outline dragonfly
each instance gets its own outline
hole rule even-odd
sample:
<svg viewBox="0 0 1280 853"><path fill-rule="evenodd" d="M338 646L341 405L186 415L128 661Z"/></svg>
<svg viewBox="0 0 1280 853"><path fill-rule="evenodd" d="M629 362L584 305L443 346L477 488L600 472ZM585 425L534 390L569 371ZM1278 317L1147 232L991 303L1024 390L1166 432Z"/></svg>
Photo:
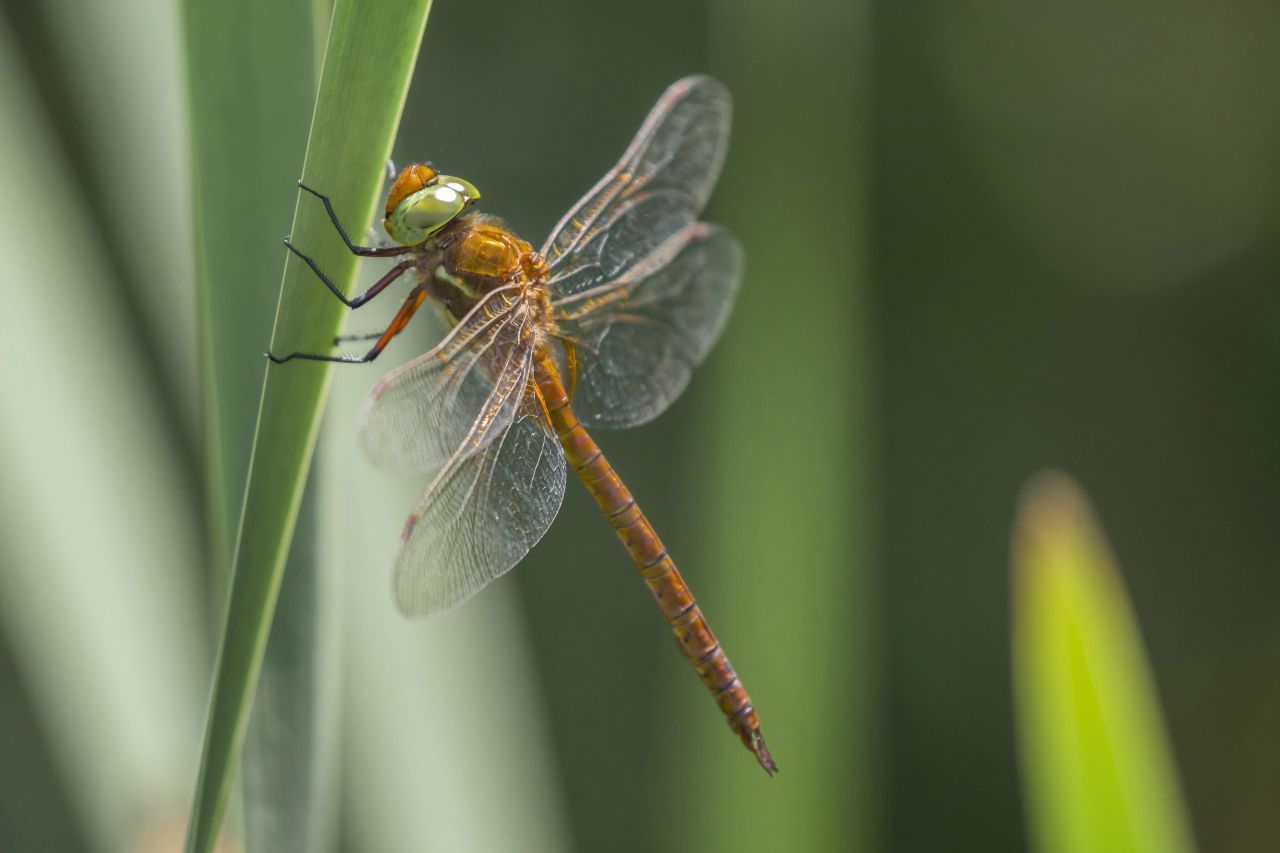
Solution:
<svg viewBox="0 0 1280 853"><path fill-rule="evenodd" d="M389 192L382 224L394 244L370 247L353 244L327 196L300 182L299 187L319 199L348 249L358 256L400 259L364 293L349 299L310 257L286 239L287 245L347 307L358 309L405 275L415 283L391 322L362 356L295 352L271 361L373 362L425 302L435 305L451 328L435 347L378 380L362 412L361 441L370 460L386 470L429 474L431 481L405 524L392 583L398 607L409 616L423 616L455 608L520 562L550 527L562 502L569 467L581 480L628 551L678 643L740 740L770 776L777 771L749 695L665 545L587 428L639 426L655 419L678 398L726 325L744 263L740 246L724 228L698 221L722 168L728 140L732 100L724 86L708 76L691 76L669 86L619 160L561 219L537 252L499 219L476 210L481 193L469 180L441 173L429 162L411 164L398 174Z"/></svg>

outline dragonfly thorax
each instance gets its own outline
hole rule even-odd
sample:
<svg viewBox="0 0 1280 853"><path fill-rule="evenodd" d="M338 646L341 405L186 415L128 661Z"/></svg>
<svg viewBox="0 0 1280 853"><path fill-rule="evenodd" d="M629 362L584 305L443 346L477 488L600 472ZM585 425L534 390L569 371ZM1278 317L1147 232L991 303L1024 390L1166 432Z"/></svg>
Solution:
<svg viewBox="0 0 1280 853"><path fill-rule="evenodd" d="M546 263L530 244L514 234L498 218L471 213L455 220L422 245L420 267L429 281L428 290L433 298L456 322L487 294L500 287L515 285L527 292L539 293L545 289ZM544 297L535 302L546 302Z"/></svg>
<svg viewBox="0 0 1280 853"><path fill-rule="evenodd" d="M522 259L533 252L531 245L517 237L499 223L477 219L465 229L459 239L452 240L445 253L445 261L455 275L486 278L506 283L515 279L522 270Z"/></svg>

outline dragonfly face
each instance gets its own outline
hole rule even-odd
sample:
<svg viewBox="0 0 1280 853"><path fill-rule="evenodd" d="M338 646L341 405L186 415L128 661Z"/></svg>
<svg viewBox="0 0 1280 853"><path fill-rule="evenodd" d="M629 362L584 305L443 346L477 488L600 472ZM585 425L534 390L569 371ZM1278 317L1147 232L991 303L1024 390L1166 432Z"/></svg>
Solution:
<svg viewBox="0 0 1280 853"><path fill-rule="evenodd" d="M393 240L404 246L419 245L457 217L468 206L480 198L480 194L474 185L462 178L438 174L430 163L417 163L405 168L395 182L388 197L383 225Z"/></svg>
<svg viewBox="0 0 1280 853"><path fill-rule="evenodd" d="M371 361L427 298L442 307L454 326L436 347L383 377L373 388L363 415L362 441L369 458L384 468L430 474L431 482L405 526L393 584L398 605L408 615L426 615L456 607L517 564L544 534L559 510L570 466L591 492L639 569L685 655L709 688L734 732L770 774L778 769L765 746L753 705L661 540L585 428L637 426L658 416L679 396L726 323L741 273L741 249L725 230L697 221L719 174L727 145L730 101L727 91L710 77L689 77L672 85L651 112L622 158L562 219L538 252L493 218L466 210L480 195L473 185L421 162L403 170L390 191L384 223L398 248L352 248L357 254L406 256L382 279L354 301L326 282L349 306L358 307L406 271L419 279L395 318L366 357L290 356L323 360Z"/></svg>

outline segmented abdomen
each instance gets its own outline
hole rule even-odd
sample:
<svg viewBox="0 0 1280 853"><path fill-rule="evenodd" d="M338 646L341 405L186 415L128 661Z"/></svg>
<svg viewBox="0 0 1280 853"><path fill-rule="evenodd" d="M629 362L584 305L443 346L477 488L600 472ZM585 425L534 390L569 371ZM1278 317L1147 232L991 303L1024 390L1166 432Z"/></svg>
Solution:
<svg viewBox="0 0 1280 853"><path fill-rule="evenodd" d="M760 734L760 723L749 696L704 617L689 588L650 522L600 449L575 416L561 382L550 359L541 359L536 368L536 379L547 413L564 449L566 458L593 496L635 562L684 653L710 691L736 734L770 774L777 769Z"/></svg>

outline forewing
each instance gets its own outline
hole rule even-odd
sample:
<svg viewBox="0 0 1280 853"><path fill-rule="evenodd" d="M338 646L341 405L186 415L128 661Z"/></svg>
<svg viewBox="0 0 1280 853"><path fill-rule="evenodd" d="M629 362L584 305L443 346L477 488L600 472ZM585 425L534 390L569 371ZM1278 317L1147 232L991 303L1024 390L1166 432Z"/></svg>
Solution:
<svg viewBox="0 0 1280 853"><path fill-rule="evenodd" d="M564 295L579 293L625 276L633 265L640 262L672 236L697 221L719 175L727 145L731 106L730 95L722 85L710 77L695 76L677 81L662 95L619 162L569 211L552 232L541 252L549 264L549 280L555 292Z"/></svg>
<svg viewBox="0 0 1280 853"><path fill-rule="evenodd" d="M693 369L705 359L727 321L741 274L742 252L736 241L723 229L698 222L667 240L620 280L554 301L558 326L576 343L579 364L573 403L578 418L587 426L630 427L650 421L666 409L686 387Z"/></svg>
<svg viewBox="0 0 1280 853"><path fill-rule="evenodd" d="M511 423L519 407L530 369L529 305L514 290L494 293L474 308L436 348L384 376L372 389L364 411L361 435L366 454L378 466L388 470L436 473L457 452L465 456L484 448Z"/></svg>
<svg viewBox="0 0 1280 853"><path fill-rule="evenodd" d="M428 615L459 605L520 561L547 530L558 511L564 494L566 467L560 444L536 416L521 415L484 449L444 468L428 489L408 522L394 577L395 596L400 609L408 616Z"/></svg>

